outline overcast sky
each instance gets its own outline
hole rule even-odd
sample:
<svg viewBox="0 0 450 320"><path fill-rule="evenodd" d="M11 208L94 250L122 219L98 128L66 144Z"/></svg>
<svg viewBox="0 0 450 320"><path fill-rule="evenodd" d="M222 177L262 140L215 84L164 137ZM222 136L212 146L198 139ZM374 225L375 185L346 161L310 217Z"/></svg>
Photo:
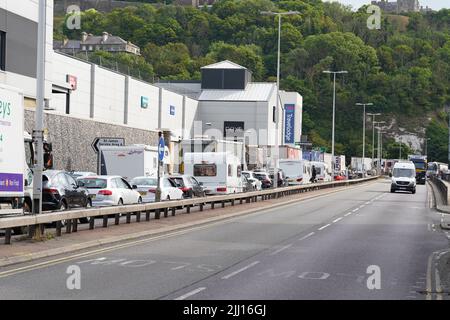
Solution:
<svg viewBox="0 0 450 320"><path fill-rule="evenodd" d="M428 6L435 10L438 10L444 8L450 8L450 0L419 0L420 5L426 7L424 6ZM357 9L362 6L362 5L371 3L371 1L369 0L340 0L338 1L344 4L351 5L352 5L354 9ZM394 0L389 0L392 1Z"/></svg>

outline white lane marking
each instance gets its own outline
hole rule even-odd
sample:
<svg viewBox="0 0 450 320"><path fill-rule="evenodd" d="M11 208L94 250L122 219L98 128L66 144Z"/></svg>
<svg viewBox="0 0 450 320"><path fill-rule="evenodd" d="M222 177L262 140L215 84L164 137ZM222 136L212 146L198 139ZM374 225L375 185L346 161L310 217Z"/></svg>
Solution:
<svg viewBox="0 0 450 320"><path fill-rule="evenodd" d="M260 262L258 261L256 261L240 269L235 271L230 274L227 275L221 278L225 280L230 278L241 272L242 272L254 266Z"/></svg>
<svg viewBox="0 0 450 320"><path fill-rule="evenodd" d="M344 215L346 217L351 215L353 213L351 212L348 213Z"/></svg>
<svg viewBox="0 0 450 320"><path fill-rule="evenodd" d="M339 217L341 218L338 218L334 220L333 219L333 223L336 223L343 219L343 217Z"/></svg>
<svg viewBox="0 0 450 320"><path fill-rule="evenodd" d="M316 233L314 232L312 232L307 235L299 239L299 241L305 240L306 239L310 237Z"/></svg>
<svg viewBox="0 0 450 320"><path fill-rule="evenodd" d="M368 205L372 202L370 201L369 201L364 204L367 205Z"/></svg>
<svg viewBox="0 0 450 320"><path fill-rule="evenodd" d="M328 225L325 225L318 229L320 231L330 226L330 224L326 224Z"/></svg>
<svg viewBox="0 0 450 320"><path fill-rule="evenodd" d="M355 208L357 209L352 210L353 213L358 211L359 209L360 208Z"/></svg>
<svg viewBox="0 0 450 320"><path fill-rule="evenodd" d="M289 244L285 246L278 249L270 254L270 255L274 255L283 251L291 247L292 245L293 244Z"/></svg>
<svg viewBox="0 0 450 320"><path fill-rule="evenodd" d="M185 299L194 295L206 289L206 287L201 287L199 288L194 290L183 295L179 297L174 299L175 300L185 300Z"/></svg>

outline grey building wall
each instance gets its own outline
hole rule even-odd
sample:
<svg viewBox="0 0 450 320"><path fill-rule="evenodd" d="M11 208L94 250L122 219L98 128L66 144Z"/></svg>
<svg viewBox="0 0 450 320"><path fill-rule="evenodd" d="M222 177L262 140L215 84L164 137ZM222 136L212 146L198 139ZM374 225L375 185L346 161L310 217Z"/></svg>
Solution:
<svg viewBox="0 0 450 320"><path fill-rule="evenodd" d="M91 143L98 137L111 137L124 138L126 145L136 144L157 145L158 137L157 132L138 129L128 127L69 117L68 116L45 113L44 120L44 127L48 129L48 142L53 143L54 169L97 172L97 155L91 147ZM33 129L34 121L34 111L29 110L25 110L25 130L31 133Z"/></svg>
<svg viewBox="0 0 450 320"><path fill-rule="evenodd" d="M37 45L37 23L0 8L0 30L6 32L6 71L34 78L36 77Z"/></svg>

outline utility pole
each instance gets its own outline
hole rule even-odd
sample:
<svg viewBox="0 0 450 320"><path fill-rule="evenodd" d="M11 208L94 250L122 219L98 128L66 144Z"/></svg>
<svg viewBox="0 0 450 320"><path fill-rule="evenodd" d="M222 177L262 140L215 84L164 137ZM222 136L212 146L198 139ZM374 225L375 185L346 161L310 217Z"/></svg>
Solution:
<svg viewBox="0 0 450 320"><path fill-rule="evenodd" d="M42 211L42 184L43 160L43 126L43 113L45 100L45 57L46 35L46 0L39 0L39 13L37 49L37 70L36 93L35 127L33 131L33 140L35 147L35 163L33 173L33 214L40 214Z"/></svg>
<svg viewBox="0 0 450 320"><path fill-rule="evenodd" d="M328 74L332 74L334 75L333 80L333 106L332 135L332 178L334 182L335 172L335 123L335 119L336 99L336 75L339 74L346 74L349 72L344 70L342 71L334 71L326 70L322 72Z"/></svg>
<svg viewBox="0 0 450 320"><path fill-rule="evenodd" d="M280 91L280 74L281 40L281 20L283 15L295 15L300 13L297 11L280 12L264 11L259 12L263 15L269 15L278 17L278 41L277 64L277 79L276 102L276 118L275 141L275 151L273 154L272 158L274 162L274 179L273 183L275 188L279 187L278 186L278 171L279 162L278 164L279 154L279 126L281 117L279 109L280 109L279 101L280 97L279 93Z"/></svg>
<svg viewBox="0 0 450 320"><path fill-rule="evenodd" d="M363 146L362 165L362 170L363 177L364 179L366 175L365 168L365 149L366 131L366 125L365 127L366 119L366 106L373 106L373 103L356 103L356 105L361 106L363 106Z"/></svg>
<svg viewBox="0 0 450 320"><path fill-rule="evenodd" d="M381 115L381 113L367 113L367 115L372 116L372 151L372 164L374 163L375 155L375 122L375 117Z"/></svg>

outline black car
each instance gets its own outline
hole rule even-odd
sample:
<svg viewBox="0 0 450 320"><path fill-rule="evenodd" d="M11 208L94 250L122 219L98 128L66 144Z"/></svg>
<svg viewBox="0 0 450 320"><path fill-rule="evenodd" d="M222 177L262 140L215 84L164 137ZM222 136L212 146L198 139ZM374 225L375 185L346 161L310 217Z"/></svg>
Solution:
<svg viewBox="0 0 450 320"><path fill-rule="evenodd" d="M272 180L267 172L263 171L255 171L254 174L257 179L261 181L263 189L272 188L273 184Z"/></svg>
<svg viewBox="0 0 450 320"><path fill-rule="evenodd" d="M42 206L43 211L54 210L59 210L63 211L70 208L85 207L91 207L91 201L88 190L78 185L74 178L71 177L67 172L56 170L48 170L43 172Z"/></svg>
<svg viewBox="0 0 450 320"><path fill-rule="evenodd" d="M203 197L205 197L205 192L203 188L200 184L193 176L185 175L173 175L168 178L175 183L176 187L183 191L183 194L184 198Z"/></svg>

